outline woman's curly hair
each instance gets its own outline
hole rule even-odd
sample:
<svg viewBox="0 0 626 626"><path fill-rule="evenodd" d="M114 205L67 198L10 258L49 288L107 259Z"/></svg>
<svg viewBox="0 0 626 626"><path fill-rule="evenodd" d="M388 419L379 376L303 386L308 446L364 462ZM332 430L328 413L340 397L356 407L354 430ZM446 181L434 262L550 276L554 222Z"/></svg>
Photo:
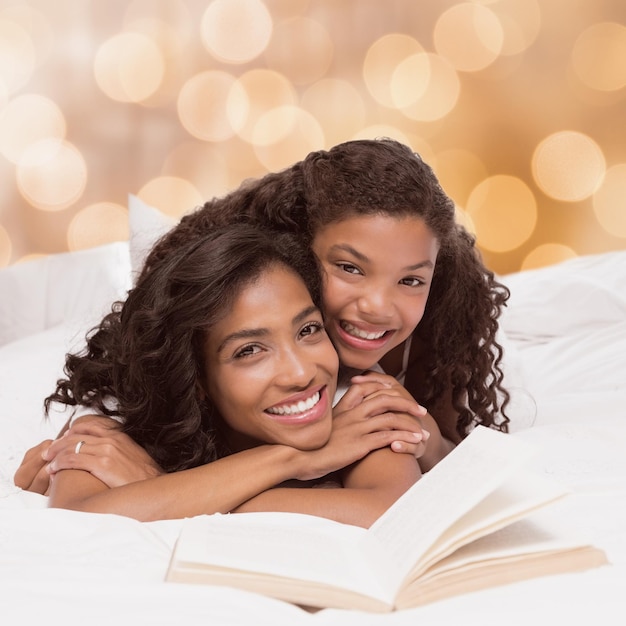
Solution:
<svg viewBox="0 0 626 626"><path fill-rule="evenodd" d="M421 218L437 238L440 248L425 313L414 333L424 346L429 361L420 364L420 381L406 381L407 387L419 389L418 401L428 407L450 402L457 415L453 424L443 415L433 414L444 436L457 442L468 434L474 425L481 424L504 431L508 431L506 411L509 395L503 384L502 349L496 339L499 315L509 296L508 289L497 281L483 263L473 237L456 221L454 203L444 192L431 168L407 146L390 139L348 141L330 149L314 152L289 168L245 183L227 196L210 201L187 216L154 247L143 271L148 271L153 263L169 254L184 241L225 223L250 223L296 234L310 245L319 229L334 222L360 215L383 215Z"/></svg>
<svg viewBox="0 0 626 626"><path fill-rule="evenodd" d="M277 265L286 267L301 277L318 307L322 285L316 256L295 237L245 225L233 226L209 230L178 246L142 274L124 302L116 302L98 326L88 333L86 349L82 353L66 355L65 377L57 381L56 391L45 399L46 412L53 402L89 406L106 415L119 417L124 431L143 447L165 471L175 471L210 462L229 453L223 434L223 423L211 399L199 391L199 382L209 376L204 356L205 337L211 326L228 314L234 301L243 289L268 269Z"/></svg>

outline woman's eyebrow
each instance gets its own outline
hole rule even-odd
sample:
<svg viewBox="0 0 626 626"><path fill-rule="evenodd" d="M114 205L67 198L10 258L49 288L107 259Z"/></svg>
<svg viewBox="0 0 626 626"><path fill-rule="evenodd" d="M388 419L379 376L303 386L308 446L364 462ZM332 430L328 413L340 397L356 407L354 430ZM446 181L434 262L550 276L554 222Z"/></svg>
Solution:
<svg viewBox="0 0 626 626"><path fill-rule="evenodd" d="M347 252L363 263L367 263L371 261L367 256L348 244L336 244L330 247L330 252ZM402 271L413 271L425 268L430 269L434 268L434 264L431 260L427 259L416 264L407 266L402 269Z"/></svg>
<svg viewBox="0 0 626 626"><path fill-rule="evenodd" d="M217 350L219 354L229 342L245 339L257 339L269 335L271 331L267 328L261 327L259 328L243 328L227 335L222 341ZM320 312L318 308L313 304L305 308L292 319L292 325L298 325L312 314Z"/></svg>

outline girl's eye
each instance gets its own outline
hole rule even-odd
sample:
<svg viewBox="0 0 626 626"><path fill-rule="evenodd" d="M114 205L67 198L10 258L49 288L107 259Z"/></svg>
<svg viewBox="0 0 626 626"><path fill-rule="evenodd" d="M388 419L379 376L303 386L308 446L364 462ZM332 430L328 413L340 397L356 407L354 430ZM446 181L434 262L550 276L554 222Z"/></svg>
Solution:
<svg viewBox="0 0 626 626"><path fill-rule="evenodd" d="M242 347L235 352L234 357L236 359L252 356L259 353L261 350L260 346L254 344L250 344Z"/></svg>
<svg viewBox="0 0 626 626"><path fill-rule="evenodd" d="M351 274L361 274L360 270L354 265L347 263L338 263L337 266L344 271Z"/></svg>
<svg viewBox="0 0 626 626"><path fill-rule="evenodd" d="M324 325L320 322L309 322L301 329L300 334L303 337L309 337L318 334L324 330Z"/></svg>
<svg viewBox="0 0 626 626"><path fill-rule="evenodd" d="M399 284L405 285L411 287L417 287L423 284L422 280L416 277L408 277L401 280Z"/></svg>

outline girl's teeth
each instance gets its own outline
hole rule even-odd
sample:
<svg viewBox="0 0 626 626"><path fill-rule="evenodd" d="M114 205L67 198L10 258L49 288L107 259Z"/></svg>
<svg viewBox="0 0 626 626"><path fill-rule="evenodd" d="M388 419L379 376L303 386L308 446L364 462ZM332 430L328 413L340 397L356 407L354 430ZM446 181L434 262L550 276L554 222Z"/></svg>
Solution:
<svg viewBox="0 0 626 626"><path fill-rule="evenodd" d="M345 331L354 336L363 339L370 340L379 339L384 335L386 331L382 331L375 333L370 333L363 331L352 325L348 323L344 322L342 325Z"/></svg>
<svg viewBox="0 0 626 626"><path fill-rule="evenodd" d="M267 409L267 412L279 415L293 415L301 413L314 407L319 401L321 396L319 391L305 401L302 400L295 404L291 405L285 405L277 407L272 407Z"/></svg>

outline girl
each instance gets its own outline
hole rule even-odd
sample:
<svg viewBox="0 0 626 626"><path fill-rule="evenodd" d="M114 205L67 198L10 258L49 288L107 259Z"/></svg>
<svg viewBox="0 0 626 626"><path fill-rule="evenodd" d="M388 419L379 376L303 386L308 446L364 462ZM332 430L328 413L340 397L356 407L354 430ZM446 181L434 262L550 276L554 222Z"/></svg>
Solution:
<svg viewBox="0 0 626 626"><path fill-rule="evenodd" d="M364 526L368 526L421 475L414 455L396 454L387 448L392 434L380 428L391 425L414 427L414 421L387 412L421 414L419 407L390 388L372 382L355 410L339 407L333 429L332 402L339 361L325 330L318 306L320 283L315 257L288 235L270 234L253 227L235 226L214 230L181 246L142 275L124 303L118 303L89 336L85 353L67 355L66 374L46 401L47 410L52 402L87 406L120 422L122 430L146 450L167 474L111 489L88 472L69 469L57 473L51 484L49 506L122 514L146 520L219 512L262 510L284 510L310 513ZM310 486L340 468L334 488L307 490L294 487L270 488L293 478ZM393 432L393 437L415 442L413 430ZM232 476L234 456L246 473L242 476ZM88 444L81 440L75 446L75 457L80 458Z"/></svg>

